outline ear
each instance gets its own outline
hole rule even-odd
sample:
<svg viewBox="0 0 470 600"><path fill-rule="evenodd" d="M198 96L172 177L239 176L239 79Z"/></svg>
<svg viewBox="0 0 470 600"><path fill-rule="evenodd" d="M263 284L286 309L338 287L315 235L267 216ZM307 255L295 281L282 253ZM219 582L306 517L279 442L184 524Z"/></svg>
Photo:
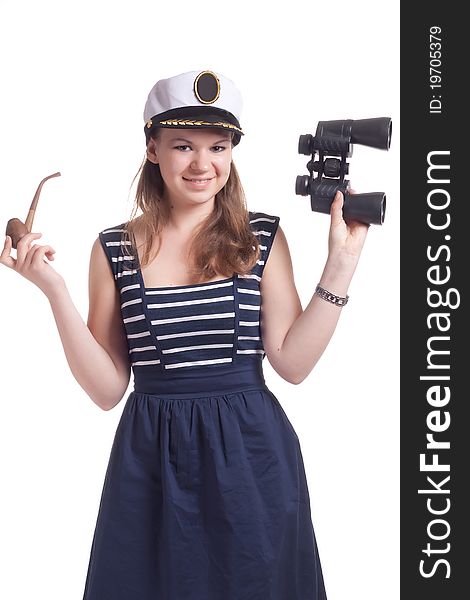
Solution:
<svg viewBox="0 0 470 600"><path fill-rule="evenodd" d="M154 164L158 164L159 160L158 159L155 140L151 137L148 143L146 154L147 155L147 159Z"/></svg>

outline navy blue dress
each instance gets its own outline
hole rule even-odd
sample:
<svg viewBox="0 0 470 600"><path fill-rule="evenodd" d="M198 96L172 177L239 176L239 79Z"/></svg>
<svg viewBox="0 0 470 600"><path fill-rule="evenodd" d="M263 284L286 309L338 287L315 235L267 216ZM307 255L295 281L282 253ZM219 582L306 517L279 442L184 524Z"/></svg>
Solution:
<svg viewBox="0 0 470 600"><path fill-rule="evenodd" d="M124 222L99 234L120 294L122 318L127 336L135 389L128 395L115 435L105 477L92 544L83 600L326 600L326 595L311 517L309 495L299 440L279 401L264 383L262 364L265 354L260 333L260 280L280 218L260 212L249 212L250 223L261 244L261 256L250 274L196 285L145 288L134 244L122 238Z"/></svg>

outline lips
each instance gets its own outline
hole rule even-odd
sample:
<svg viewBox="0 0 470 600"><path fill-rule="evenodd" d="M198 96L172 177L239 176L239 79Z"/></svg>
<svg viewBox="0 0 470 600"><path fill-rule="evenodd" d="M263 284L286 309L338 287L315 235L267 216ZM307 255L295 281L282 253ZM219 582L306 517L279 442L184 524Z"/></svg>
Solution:
<svg viewBox="0 0 470 600"><path fill-rule="evenodd" d="M205 183L212 180L214 178L187 178L183 177L184 180L196 183Z"/></svg>
<svg viewBox="0 0 470 600"><path fill-rule="evenodd" d="M208 178L187 178L183 177L183 179L187 185L187 189L192 189L193 191L198 190L206 190L210 188L212 180L216 177Z"/></svg>

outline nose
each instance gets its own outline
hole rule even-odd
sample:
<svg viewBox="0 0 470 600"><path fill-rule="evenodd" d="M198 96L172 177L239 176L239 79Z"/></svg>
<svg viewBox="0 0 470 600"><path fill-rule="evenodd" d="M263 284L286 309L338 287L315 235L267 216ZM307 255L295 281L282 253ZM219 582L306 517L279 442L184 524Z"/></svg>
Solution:
<svg viewBox="0 0 470 600"><path fill-rule="evenodd" d="M191 163L191 169L195 171L204 172L209 170L210 166L210 162L207 153L203 151L195 152L193 159Z"/></svg>

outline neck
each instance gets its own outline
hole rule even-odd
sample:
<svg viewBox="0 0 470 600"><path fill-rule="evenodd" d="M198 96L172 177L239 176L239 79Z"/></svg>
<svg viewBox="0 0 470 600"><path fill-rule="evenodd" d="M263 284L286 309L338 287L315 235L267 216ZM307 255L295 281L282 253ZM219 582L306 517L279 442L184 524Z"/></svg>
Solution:
<svg viewBox="0 0 470 600"><path fill-rule="evenodd" d="M201 205L183 206L177 204L177 203L169 201L169 208L167 228L183 236L191 235L195 228L211 214L213 210L215 200L213 199Z"/></svg>

